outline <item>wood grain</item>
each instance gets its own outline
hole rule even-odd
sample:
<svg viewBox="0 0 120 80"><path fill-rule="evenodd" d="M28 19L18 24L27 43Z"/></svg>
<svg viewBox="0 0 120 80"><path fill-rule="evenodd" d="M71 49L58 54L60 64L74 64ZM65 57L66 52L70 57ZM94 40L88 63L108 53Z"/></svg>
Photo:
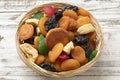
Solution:
<svg viewBox="0 0 120 80"><path fill-rule="evenodd" d="M86 72L80 75L75 76L70 78L62 78L65 80L120 80L120 44L119 46L120 42L120 0L75 0L73 3L73 0L29 0L0 0L0 80L28 80L26 79L33 80L39 80L37 79L46 80L53 80L53 78L50 78L42 76L33 71L24 64L20 59L17 53L15 45L15 36L16 30L18 23L24 14L33 7L40 4L56 1L59 2L65 1L63 2L69 2L80 6L87 9L88 10L96 17L100 24L103 30L105 43L102 56L100 58L95 65ZM54 80L60 80L55 78L54 78Z"/></svg>

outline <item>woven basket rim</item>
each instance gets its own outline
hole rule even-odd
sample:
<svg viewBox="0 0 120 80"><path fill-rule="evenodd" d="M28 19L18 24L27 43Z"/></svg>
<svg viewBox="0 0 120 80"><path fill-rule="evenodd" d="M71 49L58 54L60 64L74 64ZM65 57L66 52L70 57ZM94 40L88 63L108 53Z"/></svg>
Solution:
<svg viewBox="0 0 120 80"><path fill-rule="evenodd" d="M66 77L75 75L85 71L89 68L97 61L101 54L104 42L103 37L103 35L101 27L98 22L95 18L95 16L94 18L90 12L90 16L92 20L93 18L93 23L94 23L97 30L96 33L97 31L97 36L99 39L99 45L98 43L97 48L98 52L95 58L92 59L94 60L92 60L79 68L74 70L59 72L53 72L45 70L41 68L34 63L30 62L24 55L24 54L19 48L20 43L19 42L18 32L20 27L24 22L26 19L30 18L29 14L30 15L31 15L41 9L37 9L45 5L58 5L56 4L60 5L58 4L65 5L73 5L69 3L65 4L67 3L55 2L50 2L52 3L41 4L43 5L38 5L26 13L18 25L18 27L16 33L16 39L15 37L16 41L16 45L17 51L20 57L25 64L37 72L43 75L49 76L52 77L58 77L56 78L62 77ZM81 8L80 6L77 7Z"/></svg>

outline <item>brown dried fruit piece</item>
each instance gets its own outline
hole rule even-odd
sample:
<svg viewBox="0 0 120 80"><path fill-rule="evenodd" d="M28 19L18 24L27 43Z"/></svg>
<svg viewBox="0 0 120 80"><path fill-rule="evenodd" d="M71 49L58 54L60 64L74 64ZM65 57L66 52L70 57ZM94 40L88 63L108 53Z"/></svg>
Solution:
<svg viewBox="0 0 120 80"><path fill-rule="evenodd" d="M36 64L40 64L44 62L45 58L43 55L39 55L35 62Z"/></svg>
<svg viewBox="0 0 120 80"><path fill-rule="evenodd" d="M46 44L49 49L52 49L54 45L56 45L58 43L63 43L61 44L66 45L69 41L69 37L67 31L61 28L55 28L53 29L52 29L47 33L46 38Z"/></svg>
<svg viewBox="0 0 120 80"><path fill-rule="evenodd" d="M86 24L91 23L91 21L89 17L82 17L77 20L77 24L76 29L77 29L83 25Z"/></svg>
<svg viewBox="0 0 120 80"><path fill-rule="evenodd" d="M57 71L62 71L61 67L61 63L60 62L56 62L53 64Z"/></svg>
<svg viewBox="0 0 120 80"><path fill-rule="evenodd" d="M39 36L36 36L34 39L34 46L38 51L39 45Z"/></svg>
<svg viewBox="0 0 120 80"><path fill-rule="evenodd" d="M71 42L73 40L75 36L73 32L72 31L68 31L69 39Z"/></svg>
<svg viewBox="0 0 120 80"><path fill-rule="evenodd" d="M91 41L94 41L95 40L97 35L95 31L88 34L88 36L89 36Z"/></svg>
<svg viewBox="0 0 120 80"><path fill-rule="evenodd" d="M55 62L55 61L61 53L64 47L62 43L57 43L52 49L52 51L49 51L48 55L50 60L50 62Z"/></svg>
<svg viewBox="0 0 120 80"><path fill-rule="evenodd" d="M73 31L74 31L76 26L77 26L77 21L72 18L70 18L68 30Z"/></svg>
<svg viewBox="0 0 120 80"><path fill-rule="evenodd" d="M77 60L73 59L68 59L64 61L63 61L61 65L61 69L64 71L76 69L80 67L80 64Z"/></svg>
<svg viewBox="0 0 120 80"><path fill-rule="evenodd" d="M78 16L76 12L72 10L67 9L67 11L66 9L63 13L63 16L69 16L69 17L74 19L77 20L78 18Z"/></svg>
<svg viewBox="0 0 120 80"><path fill-rule="evenodd" d="M49 18L45 16L43 17L39 20L38 25L39 28L41 33L45 35L46 35L47 32L46 32L44 24L45 24L45 23L48 19Z"/></svg>
<svg viewBox="0 0 120 80"><path fill-rule="evenodd" d="M88 11L82 8L81 7L78 11L77 9L77 14L80 15L85 16L89 16L90 14Z"/></svg>
<svg viewBox="0 0 120 80"><path fill-rule="evenodd" d="M23 24L19 30L18 36L19 35L21 41L26 40L30 38L31 38L34 33L34 26L33 28L32 24L26 24L28 23L24 24Z"/></svg>
<svg viewBox="0 0 120 80"><path fill-rule="evenodd" d="M85 55L85 52L83 48L79 46L74 46L76 47L72 50L71 54L73 58L80 62L81 65L85 65L83 64L87 63L87 59Z"/></svg>
<svg viewBox="0 0 120 80"><path fill-rule="evenodd" d="M66 30L67 30L69 25L70 19L68 16L63 16L59 21L58 23L60 28L62 28Z"/></svg>

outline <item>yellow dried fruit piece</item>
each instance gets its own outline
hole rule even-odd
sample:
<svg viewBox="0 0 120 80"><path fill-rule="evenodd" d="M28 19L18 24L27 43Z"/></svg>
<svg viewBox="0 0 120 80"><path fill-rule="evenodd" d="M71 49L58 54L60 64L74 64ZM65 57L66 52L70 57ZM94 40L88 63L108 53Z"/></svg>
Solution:
<svg viewBox="0 0 120 80"><path fill-rule="evenodd" d="M37 60L38 55L38 51L29 44L27 43L23 43L25 44L21 44L20 47L20 48L24 53L30 61L35 62L36 58Z"/></svg>
<svg viewBox="0 0 120 80"><path fill-rule="evenodd" d="M34 45L37 50L39 49L39 36L36 36L34 39Z"/></svg>
<svg viewBox="0 0 120 80"><path fill-rule="evenodd" d="M82 17L77 19L77 24L76 29L77 29L83 25L86 24L91 23L91 21L89 17Z"/></svg>
<svg viewBox="0 0 120 80"><path fill-rule="evenodd" d="M30 23L34 25L38 26L39 19L28 19L24 22L29 23Z"/></svg>
<svg viewBox="0 0 120 80"><path fill-rule="evenodd" d="M44 35L46 35L47 32L46 32L44 24L45 24L45 23L48 19L49 18L45 16L41 18L38 23L38 28L39 26L40 32Z"/></svg>
<svg viewBox="0 0 120 80"><path fill-rule="evenodd" d="M81 8L77 10L77 14L83 16L89 16L90 14L88 11L82 8Z"/></svg>
<svg viewBox="0 0 120 80"><path fill-rule="evenodd" d="M70 20L68 16L63 16L58 22L60 28L62 28L66 30L68 29L69 24Z"/></svg>
<svg viewBox="0 0 120 80"><path fill-rule="evenodd" d="M55 62L55 61L61 53L63 49L63 47L64 47L62 43L57 43L52 49L52 51L49 51L48 55L50 60L50 62Z"/></svg>
<svg viewBox="0 0 120 80"><path fill-rule="evenodd" d="M76 69L80 67L80 64L77 60L73 59L68 59L64 61L63 61L61 65L61 69L64 71L72 70Z"/></svg>
<svg viewBox="0 0 120 80"><path fill-rule="evenodd" d="M36 64L40 64L44 62L45 58L43 55L39 55L35 62Z"/></svg>
<svg viewBox="0 0 120 80"><path fill-rule="evenodd" d="M72 57L78 61L79 61L81 65L85 65L83 64L87 63L87 60L84 49L83 48L79 46L75 46L71 53Z"/></svg>
<svg viewBox="0 0 120 80"><path fill-rule="evenodd" d="M77 20L78 18L78 16L76 12L72 10L67 9L67 11L66 9L63 13L63 16L69 16L69 17L74 19Z"/></svg>
<svg viewBox="0 0 120 80"><path fill-rule="evenodd" d="M78 28L77 31L79 34L87 34L91 32L94 32L95 30L95 29L92 24L84 24L84 25Z"/></svg>
<svg viewBox="0 0 120 80"><path fill-rule="evenodd" d="M64 51L69 55L71 51L74 47L74 43L71 41L64 47L63 51Z"/></svg>

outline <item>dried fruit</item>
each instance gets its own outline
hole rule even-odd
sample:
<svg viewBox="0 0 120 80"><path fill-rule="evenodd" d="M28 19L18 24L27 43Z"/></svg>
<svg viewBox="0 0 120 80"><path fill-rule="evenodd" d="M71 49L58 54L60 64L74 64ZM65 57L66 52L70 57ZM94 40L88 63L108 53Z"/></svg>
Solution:
<svg viewBox="0 0 120 80"><path fill-rule="evenodd" d="M20 47L20 48L24 53L30 61L35 62L36 58L37 60L38 55L38 51L29 44L27 43L23 43L25 44L21 44Z"/></svg>
<svg viewBox="0 0 120 80"><path fill-rule="evenodd" d="M72 41L73 40L75 36L73 32L72 31L68 31L69 41Z"/></svg>
<svg viewBox="0 0 120 80"><path fill-rule="evenodd" d="M58 23L60 28L62 28L66 30L68 29L69 24L70 20L68 16L63 16L59 21Z"/></svg>
<svg viewBox="0 0 120 80"><path fill-rule="evenodd" d="M62 71L61 66L61 62L56 62L53 64L57 71Z"/></svg>
<svg viewBox="0 0 120 80"><path fill-rule="evenodd" d="M73 58L80 62L81 65L85 65L83 64L87 63L87 60L84 49L83 48L79 46L74 46L76 47L72 50L71 54Z"/></svg>
<svg viewBox="0 0 120 80"><path fill-rule="evenodd" d="M64 51L69 55L71 51L74 47L74 45L72 41L71 41L64 47L63 51Z"/></svg>
<svg viewBox="0 0 120 80"><path fill-rule="evenodd" d="M92 52L89 57L88 60L90 61L96 56L98 51L96 50L92 51Z"/></svg>
<svg viewBox="0 0 120 80"><path fill-rule="evenodd" d="M95 28L91 25L93 24L84 24L84 25L78 28L77 31L78 33L82 35L83 34L87 34L91 32L94 32L95 30Z"/></svg>
<svg viewBox="0 0 120 80"><path fill-rule="evenodd" d="M68 30L71 31L75 31L75 28L77 24L76 20L75 20L71 18L70 18Z"/></svg>
<svg viewBox="0 0 120 80"><path fill-rule="evenodd" d="M72 10L66 10L63 12L63 16L69 16L69 17L74 19L77 20L78 18L78 16L76 12Z"/></svg>
<svg viewBox="0 0 120 80"><path fill-rule="evenodd" d="M19 30L18 36L19 35L21 41L26 40L30 38L31 38L34 33L34 27L30 24L23 24Z"/></svg>
<svg viewBox="0 0 120 80"><path fill-rule="evenodd" d="M56 29L52 29L47 33L46 38L46 44L49 49L52 49L54 45L56 45L58 43L63 43L61 44L66 45L69 41L69 37L67 31L61 28L54 28Z"/></svg>
<svg viewBox="0 0 120 80"><path fill-rule="evenodd" d="M39 19L43 17L45 15L40 11L37 12L30 18L35 19Z"/></svg>
<svg viewBox="0 0 120 80"><path fill-rule="evenodd" d="M56 61L61 62L62 62L70 58L66 52L62 51L62 53L60 54L56 60Z"/></svg>
<svg viewBox="0 0 120 80"><path fill-rule="evenodd" d="M64 71L76 69L80 67L80 64L77 60L73 59L68 59L64 61L63 61L61 65L61 69Z"/></svg>
<svg viewBox="0 0 120 80"><path fill-rule="evenodd" d="M47 33L44 25L45 23L48 19L48 17L45 17L45 16L41 18L38 23L38 28L39 26L40 31L43 35L47 35L45 34Z"/></svg>
<svg viewBox="0 0 120 80"><path fill-rule="evenodd" d="M86 24L91 23L91 21L89 17L82 17L77 19L77 24L76 29L77 29L83 25Z"/></svg>
<svg viewBox="0 0 120 80"><path fill-rule="evenodd" d="M42 54L46 54L48 51L48 49L46 45L44 36L41 34L39 38L39 53Z"/></svg>
<svg viewBox="0 0 120 80"><path fill-rule="evenodd" d="M40 64L44 62L45 58L43 55L39 55L35 62L36 64Z"/></svg>
<svg viewBox="0 0 120 80"><path fill-rule="evenodd" d="M85 51L86 57L88 58L92 51L91 47L87 44L85 44L81 46Z"/></svg>
<svg viewBox="0 0 120 80"><path fill-rule="evenodd" d="M36 26L38 25L39 19L32 18L34 19L28 19L24 22L29 23L30 23Z"/></svg>
<svg viewBox="0 0 120 80"><path fill-rule="evenodd" d="M90 41L95 41L97 35L95 31L93 32L92 32L88 34L86 34L90 37Z"/></svg>
<svg viewBox="0 0 120 80"><path fill-rule="evenodd" d="M78 11L77 9L77 14L83 16L89 16L90 14L88 11L82 8L81 7Z"/></svg>
<svg viewBox="0 0 120 80"><path fill-rule="evenodd" d="M56 11L56 8L55 8L51 6L44 6L42 9L45 14L47 14L48 18L49 17L53 16Z"/></svg>
<svg viewBox="0 0 120 80"><path fill-rule="evenodd" d="M61 43L57 43L52 49L52 51L49 51L48 55L51 62L55 62L58 57L61 53L63 49L63 44Z"/></svg>
<svg viewBox="0 0 120 80"><path fill-rule="evenodd" d="M53 68L55 67L48 63L43 63L39 65L37 65L44 69L50 71L57 72L55 68Z"/></svg>
<svg viewBox="0 0 120 80"><path fill-rule="evenodd" d="M80 35L76 37L75 38L73 41L76 45L80 45L88 43L89 39L90 38L86 35Z"/></svg>
<svg viewBox="0 0 120 80"><path fill-rule="evenodd" d="M62 11L66 10L67 9L74 10L72 11L77 11L78 9L78 7L77 6L67 5L68 6L64 6L62 9Z"/></svg>
<svg viewBox="0 0 120 80"><path fill-rule="evenodd" d="M39 41L39 36L36 36L34 39L34 45L37 50L39 49L39 43L40 39Z"/></svg>

